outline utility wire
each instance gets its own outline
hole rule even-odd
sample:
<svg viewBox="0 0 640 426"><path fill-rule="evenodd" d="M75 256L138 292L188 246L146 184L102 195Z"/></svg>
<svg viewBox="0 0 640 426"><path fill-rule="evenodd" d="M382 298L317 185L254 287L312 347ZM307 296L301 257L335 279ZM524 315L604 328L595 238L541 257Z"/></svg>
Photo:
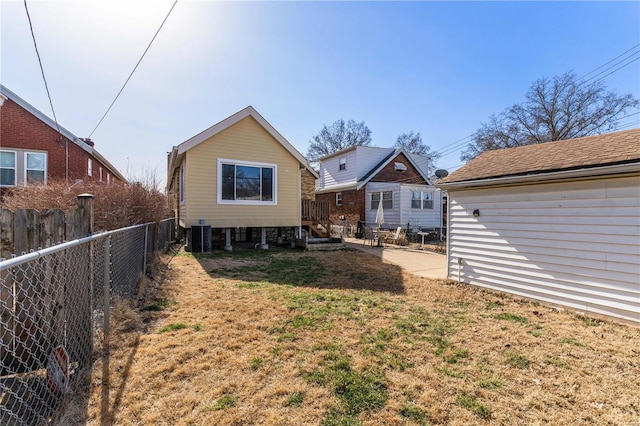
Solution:
<svg viewBox="0 0 640 426"><path fill-rule="evenodd" d="M88 138L90 138L102 122L113 106L121 94L140 64L149 49L167 20L178 1L179 0L175 0L173 4L162 22L158 29L140 58L130 74L112 102L98 123L90 134Z"/></svg>
<svg viewBox="0 0 640 426"><path fill-rule="evenodd" d="M631 51L639 47L640 47L640 44L636 44L636 45L632 47L626 51L612 59L604 64L585 74L577 80L580 80L600 69Z"/></svg>
<svg viewBox="0 0 640 426"><path fill-rule="evenodd" d="M640 57L639 57L619 67L605 75L599 78L597 81L601 81L608 76L631 64L636 61L640 60Z"/></svg>
<svg viewBox="0 0 640 426"><path fill-rule="evenodd" d="M37 45L36 39L34 33L33 27L28 8L26 0L24 0L24 5L29 24L30 30L32 37L36 54L44 83L50 105L58 133L60 134L60 128L58 124L56 114L53 105L51 97L41 59Z"/></svg>

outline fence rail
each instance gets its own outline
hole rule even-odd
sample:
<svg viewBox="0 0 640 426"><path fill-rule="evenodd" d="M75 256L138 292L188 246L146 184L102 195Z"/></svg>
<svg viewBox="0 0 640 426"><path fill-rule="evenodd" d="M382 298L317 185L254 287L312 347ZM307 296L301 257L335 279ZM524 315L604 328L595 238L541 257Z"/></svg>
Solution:
<svg viewBox="0 0 640 426"><path fill-rule="evenodd" d="M151 259L158 252L166 251L175 237L173 218L161 222L138 225L82 238L0 262L0 425L34 425L51 423L56 417L65 398L76 390L93 361L93 347L100 328L109 329L109 312L116 297L131 299L136 298L139 279L152 265Z"/></svg>

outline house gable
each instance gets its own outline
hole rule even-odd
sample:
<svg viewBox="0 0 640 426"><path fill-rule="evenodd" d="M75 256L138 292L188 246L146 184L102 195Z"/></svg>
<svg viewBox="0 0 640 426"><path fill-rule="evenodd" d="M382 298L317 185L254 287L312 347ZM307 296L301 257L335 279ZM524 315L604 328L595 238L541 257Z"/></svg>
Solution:
<svg viewBox="0 0 640 426"><path fill-rule="evenodd" d="M0 85L0 92L4 101L0 107L1 137L2 149L15 149L19 157L23 156L26 152L46 153L46 163L47 179L79 179L93 181L99 181L101 168L103 172L103 181L107 182L107 176L125 182L125 177L89 144L76 136L63 127L56 125L54 121L4 86ZM88 175L88 160L92 162L92 176ZM24 167L18 174L18 178L24 178ZM24 162L22 158L18 158L20 166ZM23 183L19 180L18 184Z"/></svg>
<svg viewBox="0 0 640 426"><path fill-rule="evenodd" d="M181 218L187 227L197 224L202 220L215 228L296 226L299 222L301 179L300 162L273 135L251 116L246 116L191 147L181 155L175 158L185 158L185 217ZM275 191L273 202L268 203L228 202L220 203L220 172L219 168L222 163L229 164L244 164L273 167Z"/></svg>
<svg viewBox="0 0 640 426"><path fill-rule="evenodd" d="M406 153L402 150L397 150L385 158L364 177L358 184L358 189L364 187L369 181L382 182L395 182L430 185L429 180ZM397 167L396 163L403 165L402 169Z"/></svg>

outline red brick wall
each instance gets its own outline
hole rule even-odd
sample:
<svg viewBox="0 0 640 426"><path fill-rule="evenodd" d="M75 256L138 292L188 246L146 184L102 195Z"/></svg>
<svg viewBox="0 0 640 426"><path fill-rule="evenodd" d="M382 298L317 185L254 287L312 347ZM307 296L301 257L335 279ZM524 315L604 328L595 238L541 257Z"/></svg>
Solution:
<svg viewBox="0 0 640 426"><path fill-rule="evenodd" d="M8 98L0 109L0 147L26 150L47 151L47 180L61 180L66 178L66 157L65 138L52 128ZM108 169L96 159L70 140L68 144L69 156L69 176L70 180L82 179L86 181L99 180L99 168L103 167L103 181L106 182ZM93 161L93 177L87 177L87 161L91 157ZM114 181L118 179L111 174L111 180Z"/></svg>
<svg viewBox="0 0 640 426"><path fill-rule="evenodd" d="M369 181L374 182L399 182L413 184L426 184L426 182L417 170L409 161L404 154L400 154L392 161L388 164ZM407 171L395 171L395 167L394 163L402 163L407 167Z"/></svg>
<svg viewBox="0 0 640 426"><path fill-rule="evenodd" d="M344 216L344 220L355 221L364 221L365 217L365 191L363 190L358 191L354 189L355 190L339 191L342 195L342 206L336 206L336 192L316 194L316 201L329 201L330 209L330 219L333 223L337 223L341 220L340 216Z"/></svg>

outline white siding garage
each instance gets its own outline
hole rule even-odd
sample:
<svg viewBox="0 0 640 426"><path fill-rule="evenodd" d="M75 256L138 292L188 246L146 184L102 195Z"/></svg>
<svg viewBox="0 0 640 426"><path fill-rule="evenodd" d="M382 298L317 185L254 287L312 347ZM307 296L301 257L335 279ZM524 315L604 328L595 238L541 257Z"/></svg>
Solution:
<svg viewBox="0 0 640 426"><path fill-rule="evenodd" d="M578 168L565 158L560 160L572 166L566 170L550 164L545 171L535 170L536 163L525 165L536 172L501 175L494 170L489 178L478 173L484 161L491 165L497 160L506 164L535 149L539 155L541 145L496 151L488 161L481 156L444 180L440 186L449 190L448 274L451 279L575 309L587 313L602 314L640 323L640 130L605 135L624 135L622 150L613 155L625 156L625 161L607 161L608 157L591 159L600 162L597 166ZM570 141L543 144L556 150L589 148L589 143L601 146L598 142L604 135L572 140L583 142L573 148L559 145Z"/></svg>

